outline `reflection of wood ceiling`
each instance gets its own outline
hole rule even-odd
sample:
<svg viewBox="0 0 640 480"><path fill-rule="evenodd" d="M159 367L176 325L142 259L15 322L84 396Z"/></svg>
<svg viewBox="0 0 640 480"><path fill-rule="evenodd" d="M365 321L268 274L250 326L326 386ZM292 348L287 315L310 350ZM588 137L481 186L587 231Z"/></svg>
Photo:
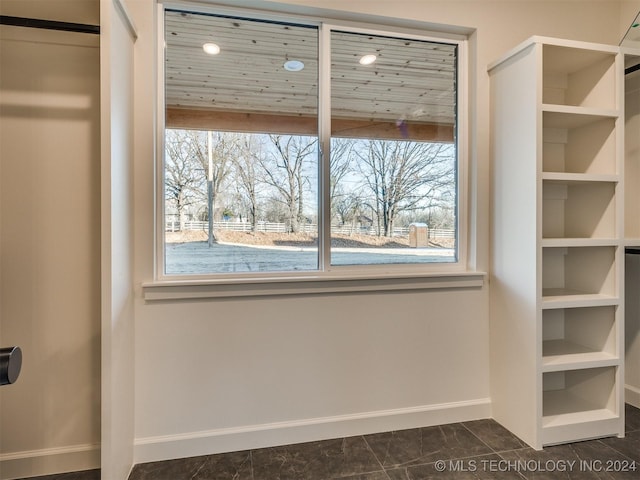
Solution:
<svg viewBox="0 0 640 480"><path fill-rule="evenodd" d="M245 122L280 124L312 124L317 114L318 80L318 31L314 28L179 12L166 12L166 104L168 111L167 122L196 129L198 122L209 123L206 119L224 121L230 125ZM441 130L439 136L452 137L455 108L455 46L422 41L338 32L333 32L331 38L331 94L333 123L342 122L357 130L364 125L384 124L386 129L397 129L396 124L402 122L413 129ZM290 72L283 68L286 60L301 60L305 66L301 72ZM220 46L220 55L211 56L202 51L202 44L212 41ZM358 63L360 56L371 53L379 58L373 65L363 66Z"/></svg>

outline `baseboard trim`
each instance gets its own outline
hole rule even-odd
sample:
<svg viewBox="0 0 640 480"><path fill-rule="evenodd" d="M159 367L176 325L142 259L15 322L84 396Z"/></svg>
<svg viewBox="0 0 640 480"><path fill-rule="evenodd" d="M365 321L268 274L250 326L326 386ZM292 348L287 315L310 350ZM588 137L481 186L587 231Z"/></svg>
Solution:
<svg viewBox="0 0 640 480"><path fill-rule="evenodd" d="M474 420L491 417L491 402L489 397L467 401L423 406L310 419L194 432L172 435L136 438L134 449L134 460L136 464L157 461L289 444L420 427Z"/></svg>
<svg viewBox="0 0 640 480"><path fill-rule="evenodd" d="M629 403L637 408L640 408L640 388L634 387L630 385L626 384L625 387L625 403Z"/></svg>
<svg viewBox="0 0 640 480"><path fill-rule="evenodd" d="M0 454L0 480L10 480L22 478L94 469L100 468L100 444L85 444L71 446Z"/></svg>

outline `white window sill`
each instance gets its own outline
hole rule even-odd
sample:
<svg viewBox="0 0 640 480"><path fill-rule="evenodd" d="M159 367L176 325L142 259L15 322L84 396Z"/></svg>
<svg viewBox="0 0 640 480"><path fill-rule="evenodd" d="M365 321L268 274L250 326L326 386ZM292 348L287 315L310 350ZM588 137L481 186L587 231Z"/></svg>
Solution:
<svg viewBox="0 0 640 480"><path fill-rule="evenodd" d="M399 291L445 289L479 289L485 284L486 272L450 272L434 274L371 274L295 276L266 278L243 278L212 280L191 280L157 281L142 284L143 299L148 302L229 297L285 295L386 291Z"/></svg>

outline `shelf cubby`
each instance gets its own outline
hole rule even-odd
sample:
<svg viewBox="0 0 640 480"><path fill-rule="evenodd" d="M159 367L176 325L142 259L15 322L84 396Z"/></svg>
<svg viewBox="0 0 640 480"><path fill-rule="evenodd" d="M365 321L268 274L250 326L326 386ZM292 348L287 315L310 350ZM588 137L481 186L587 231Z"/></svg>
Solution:
<svg viewBox="0 0 640 480"><path fill-rule="evenodd" d="M617 175L616 155L616 112L587 113L579 110L575 112L543 111L543 172L554 172Z"/></svg>
<svg viewBox="0 0 640 480"><path fill-rule="evenodd" d="M543 103L552 104L616 109L616 58L615 53L555 45L543 45Z"/></svg>
<svg viewBox="0 0 640 480"><path fill-rule="evenodd" d="M616 247L596 246L598 247L555 247L543 248L542 257L542 289L543 301L552 297L573 297L586 296L591 297L595 295L613 297L617 296L616 283Z"/></svg>
<svg viewBox="0 0 640 480"><path fill-rule="evenodd" d="M543 329L542 362L544 372L564 370L578 366L599 366L608 365L618 360L616 326L616 306L553 309L543 311Z"/></svg>
<svg viewBox="0 0 640 480"><path fill-rule="evenodd" d="M602 182L567 180L543 180L543 238L614 238L616 234L616 182Z"/></svg>
<svg viewBox="0 0 640 480"><path fill-rule="evenodd" d="M543 427L548 427L594 420L599 419L609 419L618 417L616 397L616 366L551 372L543 374Z"/></svg>

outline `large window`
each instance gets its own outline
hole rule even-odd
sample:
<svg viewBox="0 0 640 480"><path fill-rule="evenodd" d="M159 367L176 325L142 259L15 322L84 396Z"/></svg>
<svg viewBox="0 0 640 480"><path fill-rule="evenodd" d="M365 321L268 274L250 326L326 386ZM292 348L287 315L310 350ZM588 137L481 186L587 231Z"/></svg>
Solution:
<svg viewBox="0 0 640 480"><path fill-rule="evenodd" d="M164 122L162 176L161 276L165 277L320 272L371 268L447 268L461 265L461 170L460 127L458 115L461 41L367 29L279 19L167 9L164 18Z"/></svg>

